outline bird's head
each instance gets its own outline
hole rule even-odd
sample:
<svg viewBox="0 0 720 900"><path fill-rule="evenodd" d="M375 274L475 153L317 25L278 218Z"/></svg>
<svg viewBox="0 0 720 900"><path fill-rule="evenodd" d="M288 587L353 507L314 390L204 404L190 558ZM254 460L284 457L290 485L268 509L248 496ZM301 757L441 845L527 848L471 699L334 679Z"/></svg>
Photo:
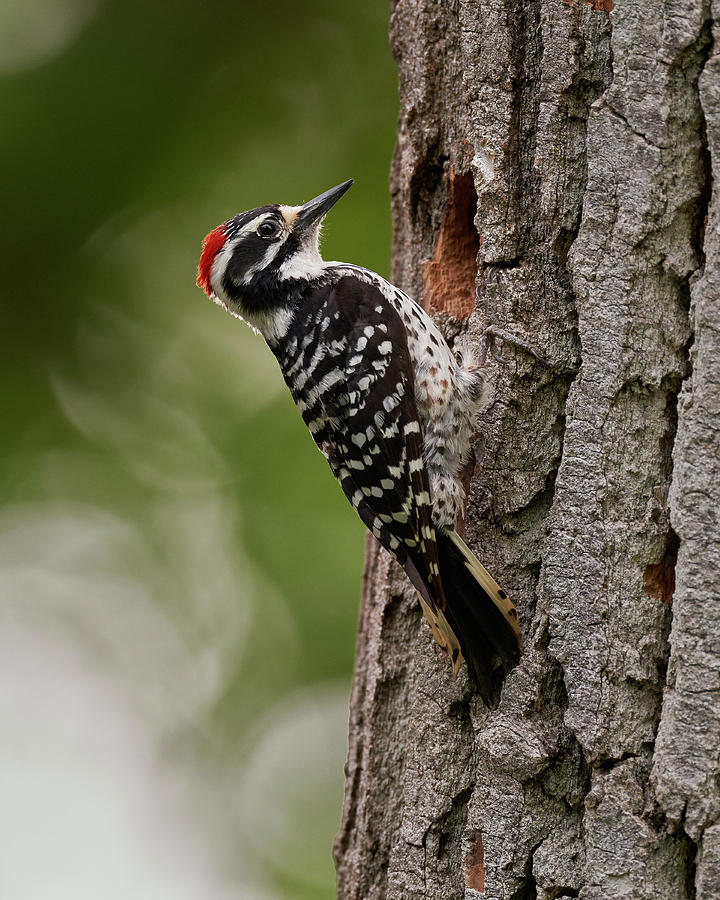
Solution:
<svg viewBox="0 0 720 900"><path fill-rule="evenodd" d="M352 184L351 179L318 196L301 206L269 205L241 213L211 231L204 239L196 283L213 299L233 314L247 320L267 337L277 313L287 301L291 284L315 279L322 274L323 262L318 249L319 232L323 217Z"/></svg>

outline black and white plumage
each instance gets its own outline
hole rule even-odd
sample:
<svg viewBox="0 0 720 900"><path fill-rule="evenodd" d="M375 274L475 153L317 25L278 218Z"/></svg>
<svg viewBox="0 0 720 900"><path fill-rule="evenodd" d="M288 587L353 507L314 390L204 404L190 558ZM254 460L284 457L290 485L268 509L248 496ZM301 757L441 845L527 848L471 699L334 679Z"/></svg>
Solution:
<svg viewBox="0 0 720 900"><path fill-rule="evenodd" d="M483 398L483 377L477 367L458 360L429 316L415 301L373 272L350 264L323 261L318 250L319 228L324 215L351 185L349 180L300 207L272 205L241 213L206 236L198 271L198 284L217 302L260 332L277 358L287 385L314 439L355 510L377 539L402 565L416 590L435 639L449 652L456 674L464 655L486 701L490 699L506 673L519 659L521 644L515 607L454 530L464 497L459 475L474 436L478 408Z"/></svg>

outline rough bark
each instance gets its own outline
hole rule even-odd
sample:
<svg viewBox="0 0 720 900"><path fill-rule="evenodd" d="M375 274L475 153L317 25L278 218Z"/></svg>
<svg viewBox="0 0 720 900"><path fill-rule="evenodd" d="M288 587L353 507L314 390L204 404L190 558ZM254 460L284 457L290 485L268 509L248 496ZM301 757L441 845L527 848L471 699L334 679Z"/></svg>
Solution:
<svg viewBox="0 0 720 900"><path fill-rule="evenodd" d="M401 107L398 144L391 177L395 231L393 280L434 309L450 338L466 331L480 348L487 327L523 340L534 352L496 336L488 364L495 391L480 424L467 496L466 539L518 604L526 648L522 664L508 677L498 709L489 710L472 694L464 673L453 681L400 570L369 540L352 701L345 810L335 850L341 899L486 897L506 900L708 898L720 896L720 306L720 202L711 177L720 162L720 64L710 3L699 0L567 0L399 0L392 12L391 37L399 68Z"/></svg>

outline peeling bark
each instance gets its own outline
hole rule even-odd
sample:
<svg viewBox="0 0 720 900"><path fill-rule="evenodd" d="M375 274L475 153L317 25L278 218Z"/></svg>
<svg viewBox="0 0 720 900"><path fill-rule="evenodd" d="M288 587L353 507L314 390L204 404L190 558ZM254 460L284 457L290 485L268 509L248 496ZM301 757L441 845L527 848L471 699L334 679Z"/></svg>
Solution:
<svg viewBox="0 0 720 900"><path fill-rule="evenodd" d="M518 604L526 649L495 710L485 708L462 673L456 682L430 638L403 574L369 538L352 702L345 810L335 850L340 899L495 897L499 900L710 898L720 894L720 214L712 176L720 159L720 70L710 4L697 0L602 2L398 0L392 12L391 38L399 69L401 116L391 179L395 228L393 280L434 311L450 339L465 332L481 352L489 332L496 347L486 357L494 392L479 426L466 515L466 539Z"/></svg>

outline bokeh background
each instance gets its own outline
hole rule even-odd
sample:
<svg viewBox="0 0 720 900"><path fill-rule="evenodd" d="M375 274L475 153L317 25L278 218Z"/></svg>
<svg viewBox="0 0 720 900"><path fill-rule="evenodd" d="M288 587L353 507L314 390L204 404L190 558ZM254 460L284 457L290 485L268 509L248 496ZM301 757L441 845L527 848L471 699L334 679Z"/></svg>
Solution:
<svg viewBox="0 0 720 900"><path fill-rule="evenodd" d="M3 312L0 327L0 486L0 897L10 900L110 900L330 898L334 896L331 842L340 822L348 699L362 567L363 531L308 436L263 342L208 301L193 284L201 238L237 211L269 202L299 203L351 176L357 184L328 218L324 254L388 272L390 236L387 178L396 121L395 70L387 44L387 0L251 3L246 0L31 0L0 0L0 187Z"/></svg>

